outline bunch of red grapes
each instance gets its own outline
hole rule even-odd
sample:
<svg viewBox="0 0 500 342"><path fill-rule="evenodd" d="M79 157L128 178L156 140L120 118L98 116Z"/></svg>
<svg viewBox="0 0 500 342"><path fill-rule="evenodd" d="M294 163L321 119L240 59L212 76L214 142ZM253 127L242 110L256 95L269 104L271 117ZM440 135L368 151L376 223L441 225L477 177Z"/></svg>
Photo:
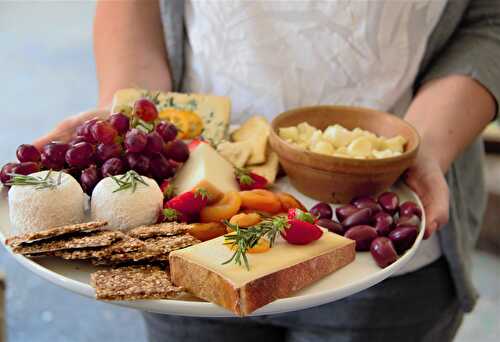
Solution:
<svg viewBox="0 0 500 342"><path fill-rule="evenodd" d="M352 200L350 204L336 208L335 212L337 221L333 221L333 211L328 203L321 202L312 207L310 211L318 220L316 224L325 228L332 232L339 234L356 241L356 251L370 251L377 264L384 269L397 260L399 256L412 247L418 235L422 212L416 203L407 201L400 204L398 195L393 192L385 192L375 198L369 196L359 197Z"/></svg>
<svg viewBox="0 0 500 342"><path fill-rule="evenodd" d="M85 192L90 195L93 189L101 178L125 173L129 170L134 170L140 174L154 179L160 184L164 180L172 177L181 163L185 162L189 157L189 151L187 146L182 140L176 139L178 131L175 125L169 122L159 120L157 108L154 103L146 98L135 101L131 118L122 113L114 113L106 120L93 119L85 122L77 128L75 138L68 143L58 142L51 142L42 147L40 152L35 146L24 144L19 146L16 153L19 163L9 163L3 166L0 172L0 181L5 184L9 182L12 174L28 175L41 170L63 170L74 176L80 183Z"/></svg>

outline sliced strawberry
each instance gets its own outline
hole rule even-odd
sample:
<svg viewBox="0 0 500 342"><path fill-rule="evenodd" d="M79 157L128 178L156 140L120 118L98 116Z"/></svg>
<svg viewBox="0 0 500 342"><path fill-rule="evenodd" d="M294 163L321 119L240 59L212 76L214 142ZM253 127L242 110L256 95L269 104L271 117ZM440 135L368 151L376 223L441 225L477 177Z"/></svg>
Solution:
<svg viewBox="0 0 500 342"><path fill-rule="evenodd" d="M172 222L187 223L191 222L191 218L187 215L180 212L174 209L168 208L166 208L161 211L159 216L158 223L165 222Z"/></svg>
<svg viewBox="0 0 500 342"><path fill-rule="evenodd" d="M235 172L235 176L240 186L240 190L244 191L247 190L262 189L267 187L268 183L267 179L253 172L243 169L237 168Z"/></svg>
<svg viewBox="0 0 500 342"><path fill-rule="evenodd" d="M188 147L189 151L191 152L202 143L208 143L204 140L200 139L194 139L189 142Z"/></svg>
<svg viewBox="0 0 500 342"><path fill-rule="evenodd" d="M208 192L204 189L200 188L193 191L189 191L181 194L172 198L166 203L166 207L177 211L188 216L189 217L198 215L203 208L207 205L208 199Z"/></svg>
<svg viewBox="0 0 500 342"><path fill-rule="evenodd" d="M319 239L322 235L323 231L314 224L296 219L290 219L289 222L289 227L280 233L282 236L288 243L296 245L305 245Z"/></svg>
<svg viewBox="0 0 500 342"><path fill-rule="evenodd" d="M315 223L315 219L312 214L309 213L297 208L292 208L288 210L288 219L290 220L294 220L294 219L310 223Z"/></svg>
<svg viewBox="0 0 500 342"><path fill-rule="evenodd" d="M174 195L175 190L169 180L163 180L160 186L160 188L164 196L164 199L168 200L175 196Z"/></svg>

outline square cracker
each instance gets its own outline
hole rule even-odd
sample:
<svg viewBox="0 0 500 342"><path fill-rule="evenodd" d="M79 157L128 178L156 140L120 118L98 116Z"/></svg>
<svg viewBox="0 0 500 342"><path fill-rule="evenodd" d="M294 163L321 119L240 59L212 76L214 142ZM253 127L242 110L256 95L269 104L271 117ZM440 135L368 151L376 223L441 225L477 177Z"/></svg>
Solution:
<svg viewBox="0 0 500 342"><path fill-rule="evenodd" d="M97 258L105 258L111 255L115 254L119 254L133 252L143 249L145 247L145 243L138 239L129 236L125 236L122 240L115 241L114 243L108 246L97 248L90 248L70 250L55 251L54 256L60 257L64 259L71 260L77 260Z"/></svg>
<svg viewBox="0 0 500 342"><path fill-rule="evenodd" d="M5 243L10 246L13 247L23 244L28 244L36 242L43 240L50 239L76 233L87 233L99 230L108 224L104 221L93 221L82 223L62 226L48 229L37 232L29 233L23 235L10 237L11 238L6 239Z"/></svg>
<svg viewBox="0 0 500 342"><path fill-rule="evenodd" d="M121 267L108 270L101 270L91 274L91 285L96 289L96 298L103 300L128 300L151 299L174 299L186 293L182 288L174 286L170 281L170 277L167 271L155 266L146 266L133 266Z"/></svg>
<svg viewBox="0 0 500 342"><path fill-rule="evenodd" d="M172 236L182 234L188 232L191 226L187 224L178 223L174 222L167 222L158 224L146 226L142 226L132 229L128 231L128 235L135 238L140 239L146 239L154 237L165 236Z"/></svg>
<svg viewBox="0 0 500 342"><path fill-rule="evenodd" d="M126 235L119 231L96 231L83 236L74 236L65 238L53 239L47 241L43 240L38 242L31 243L28 245L19 245L12 248L13 252L16 253L26 255L32 255L51 254L56 251L71 249L86 248L109 246L115 241L121 239Z"/></svg>

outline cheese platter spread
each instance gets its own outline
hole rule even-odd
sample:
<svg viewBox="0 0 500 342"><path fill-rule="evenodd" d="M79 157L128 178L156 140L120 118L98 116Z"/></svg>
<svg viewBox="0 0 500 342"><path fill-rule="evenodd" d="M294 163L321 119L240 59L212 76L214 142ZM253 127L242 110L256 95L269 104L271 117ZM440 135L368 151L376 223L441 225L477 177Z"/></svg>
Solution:
<svg viewBox="0 0 500 342"><path fill-rule="evenodd" d="M306 122L275 130L265 118L255 115L230 132L230 102L229 98L207 95L166 93L136 89L124 89L116 92L109 120L88 120L76 129L73 141L53 141L39 150L32 145L22 144L16 152L18 162L5 164L1 170L0 229L3 243L17 260L34 272L61 286L97 299L155 312L197 316L246 316L299 310L339 299L378 283L405 265L415 252L423 236L426 217L418 197L401 182L376 193L361 192L345 203L333 204L309 197L294 186L293 174L280 173L280 163L287 157L269 144L270 136L279 134L285 143L298 144L320 134L320 126L309 135L304 129L312 126ZM328 140L333 150L339 146L358 153L364 142L397 149L397 153L378 154L370 151L379 160L405 154L406 139L399 135L382 139L378 135L350 127L350 131L331 121ZM335 139L345 139L346 132L364 132L347 145ZM317 151L315 144L307 153ZM357 158L347 154L341 158Z"/></svg>

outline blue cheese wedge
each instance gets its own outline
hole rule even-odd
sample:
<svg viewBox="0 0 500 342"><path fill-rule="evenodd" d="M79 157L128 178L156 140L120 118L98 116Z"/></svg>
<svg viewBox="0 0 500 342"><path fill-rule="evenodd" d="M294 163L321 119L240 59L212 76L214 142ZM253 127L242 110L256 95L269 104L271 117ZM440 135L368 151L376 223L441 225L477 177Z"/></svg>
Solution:
<svg viewBox="0 0 500 342"><path fill-rule="evenodd" d="M213 145L217 145L226 137L230 119L231 104L229 97L198 94L186 94L170 92L152 91L136 88L120 89L114 94L112 106L112 112L118 112L120 111L129 112L135 101L141 98L150 98L156 105L160 112L167 109L175 109L192 112L198 115L201 119L203 123L203 127L202 136Z"/></svg>

